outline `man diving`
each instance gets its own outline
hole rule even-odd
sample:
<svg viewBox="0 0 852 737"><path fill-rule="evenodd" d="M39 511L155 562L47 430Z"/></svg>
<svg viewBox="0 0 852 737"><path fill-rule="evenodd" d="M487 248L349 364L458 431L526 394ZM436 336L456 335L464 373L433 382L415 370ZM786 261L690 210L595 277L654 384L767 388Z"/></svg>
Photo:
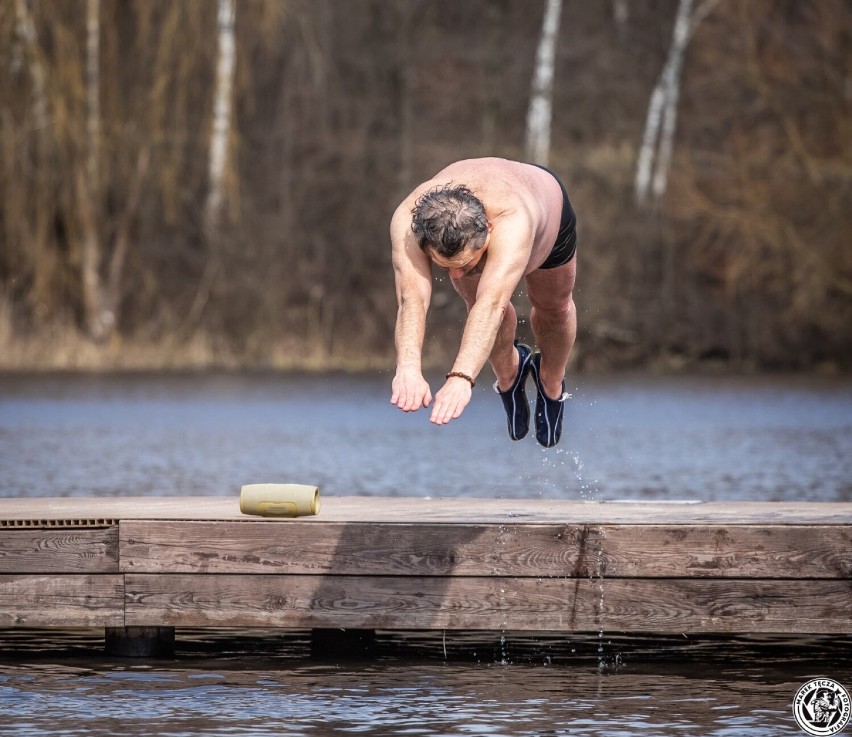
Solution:
<svg viewBox="0 0 852 737"><path fill-rule="evenodd" d="M432 393L421 371L421 354L432 287L431 263L446 270L455 289L466 303L468 315L458 354L442 386L435 395L430 420L439 426L459 417L469 402L476 377L488 360L497 379L494 386L506 409L510 438L522 439L529 429L530 413L524 385L530 373L536 386L536 437L541 446L552 447L560 440L565 399L564 375L576 335L576 313L573 297L576 269L576 218L563 183L545 167L495 158L462 160L446 167L406 197L392 216L390 230L398 309L395 336L398 362L390 401L406 413L431 405ZM532 308L531 326L539 351L515 340L517 317L510 298L523 277Z"/></svg>

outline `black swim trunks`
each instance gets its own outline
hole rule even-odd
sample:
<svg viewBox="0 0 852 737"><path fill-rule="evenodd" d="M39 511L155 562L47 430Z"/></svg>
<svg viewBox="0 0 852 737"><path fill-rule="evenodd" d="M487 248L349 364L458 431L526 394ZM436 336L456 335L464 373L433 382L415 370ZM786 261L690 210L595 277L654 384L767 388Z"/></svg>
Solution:
<svg viewBox="0 0 852 737"><path fill-rule="evenodd" d="M577 246L576 223L576 216L568 197L566 189L560 178L551 170L543 165L534 164L539 168L547 172L557 180L563 195L563 205L561 214L560 227L552 250L546 259L538 268L542 269L551 269L569 263L575 254Z"/></svg>

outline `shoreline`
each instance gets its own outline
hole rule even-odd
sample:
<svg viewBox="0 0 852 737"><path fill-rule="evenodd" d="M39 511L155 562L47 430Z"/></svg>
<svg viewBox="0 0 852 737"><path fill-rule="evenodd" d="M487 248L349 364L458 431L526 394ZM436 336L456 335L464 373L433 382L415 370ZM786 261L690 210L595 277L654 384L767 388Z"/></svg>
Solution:
<svg viewBox="0 0 852 737"><path fill-rule="evenodd" d="M26 377L99 376L107 377L164 376L244 375L273 376L302 375L306 376L378 374L392 378L394 367L392 361L383 363L360 360L333 359L326 362L247 363L243 364L224 362L197 363L82 365L31 365L7 364L0 360L0 380ZM642 365L596 367L592 369L569 366L565 379L569 382L572 376L594 378L642 376L647 378L674 379L691 377L761 379L785 378L795 380L836 381L842 383L852 383L852 371L837 369L833 367L810 369L747 369L725 366L712 362L691 364L684 366L656 362ZM435 381L444 369L443 363L424 365L423 372L428 380ZM487 366L483 371L489 384L494 381Z"/></svg>
<svg viewBox="0 0 852 737"><path fill-rule="evenodd" d="M109 374L294 373L315 374L337 372L342 373L393 372L395 364L393 345L384 350L368 352L340 347L332 351L297 338L279 337L273 340L252 336L246 340L246 348L240 350L218 336L199 333L184 341L174 337L147 340L114 336L107 344L94 344L78 331L58 328L47 330L32 337L0 335L0 376L32 374ZM596 351L594 341L578 342L567 373L576 375L641 374L652 376L810 376L822 378L852 379L852 366L846 367L839 361L825 361L809 367L765 366L719 358L705 359L680 355L621 356ZM451 363L457 346L432 339L423 346L423 373L441 372ZM488 365L482 371L490 376Z"/></svg>

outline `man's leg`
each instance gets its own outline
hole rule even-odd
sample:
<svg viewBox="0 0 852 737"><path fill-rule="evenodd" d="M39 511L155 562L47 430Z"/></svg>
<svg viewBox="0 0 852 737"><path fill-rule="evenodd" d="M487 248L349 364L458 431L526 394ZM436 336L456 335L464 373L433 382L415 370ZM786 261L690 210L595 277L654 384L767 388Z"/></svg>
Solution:
<svg viewBox="0 0 852 737"><path fill-rule="evenodd" d="M505 312L494 343L489 359L490 364L497 380L499 389L503 392L512 385L518 372L518 353L513 344L517 326L517 315L514 307L510 302ZM468 312L475 301L479 279L479 275L450 280L456 292L464 299Z"/></svg>
<svg viewBox="0 0 852 737"><path fill-rule="evenodd" d="M577 255L566 264L552 269L539 269L526 276L528 295L532 306L531 317L531 326L541 353L540 373L542 388L549 399L558 399L562 393L562 383L576 335L576 312L573 298Z"/></svg>

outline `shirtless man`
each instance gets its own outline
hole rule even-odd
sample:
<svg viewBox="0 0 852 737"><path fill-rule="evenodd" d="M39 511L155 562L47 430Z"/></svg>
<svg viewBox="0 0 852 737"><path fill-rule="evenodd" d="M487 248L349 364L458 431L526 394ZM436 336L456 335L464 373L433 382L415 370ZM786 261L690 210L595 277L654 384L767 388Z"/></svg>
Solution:
<svg viewBox="0 0 852 737"><path fill-rule="evenodd" d="M431 389L421 373L421 353L432 286L431 263L446 270L457 293L463 298L469 310L460 349L443 386L436 394L430 421L441 426L460 416L470 400L475 379L488 360L497 379L494 386L507 412L509 436L515 441L527 435L530 413L524 386L530 372L536 387L536 436L539 443L548 448L559 442L565 398L564 375L576 334L576 312L572 296L576 271L576 219L563 184L553 173L543 167L495 158L456 161L416 188L395 210L390 229L398 308L395 336L398 363L390 401L406 413L431 405ZM531 322L539 353L515 340L517 316L510 299L521 279L525 278L532 309Z"/></svg>

